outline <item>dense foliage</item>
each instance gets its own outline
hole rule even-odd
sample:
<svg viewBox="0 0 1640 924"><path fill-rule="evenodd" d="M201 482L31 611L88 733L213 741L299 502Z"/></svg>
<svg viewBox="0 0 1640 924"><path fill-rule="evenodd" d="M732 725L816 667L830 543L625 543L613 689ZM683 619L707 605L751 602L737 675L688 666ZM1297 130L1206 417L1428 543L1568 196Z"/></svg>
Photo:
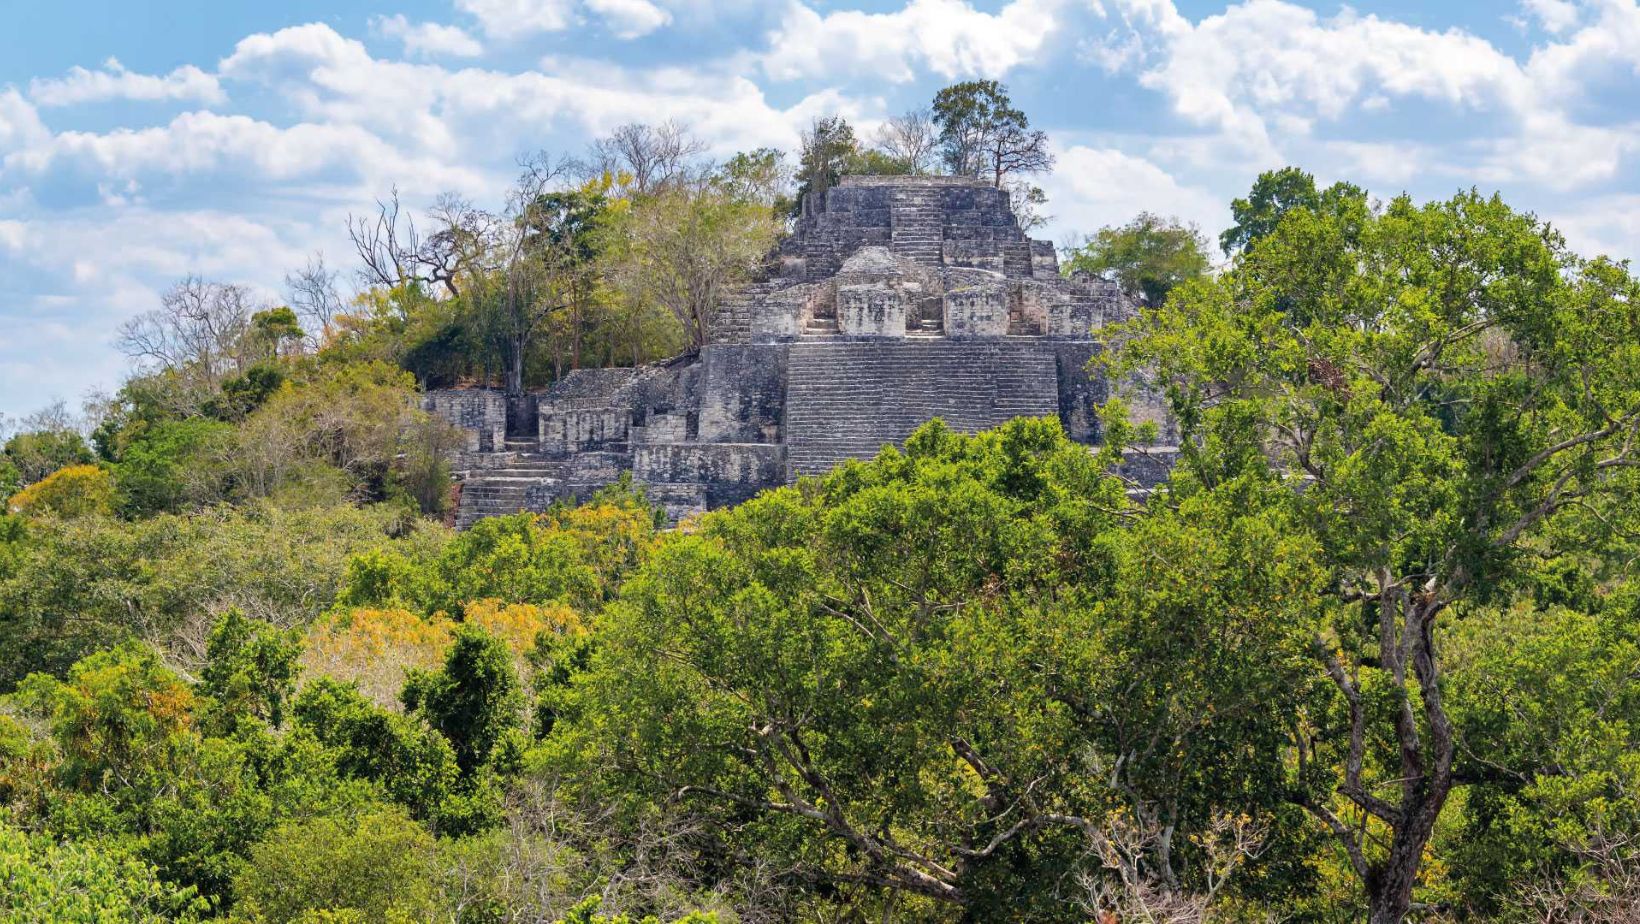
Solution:
<svg viewBox="0 0 1640 924"><path fill-rule="evenodd" d="M417 387L467 380L528 387L585 364L638 362L697 341L719 288L752 272L791 204L777 152L751 152L707 169L679 126L624 127L595 147L589 172L532 165L503 214L447 203L438 235L399 237L394 213L355 229L373 281L350 306L331 296L322 266L297 279L295 310L258 305L244 289L189 279L124 333L142 367L85 422L47 408L0 446L0 920L635 924L759 922L1622 922L1640 915L1640 591L1633 574L1640 492L1640 287L1624 264L1573 255L1551 227L1473 191L1427 205L1278 170L1235 204L1229 263L1213 273L1195 229L1151 215L1098 233L1065 266L1112 277L1143 310L1106 330L1099 365L1115 386L1097 450L1070 442L1052 418L967 436L932 421L900 448L671 528L640 494L619 485L582 506L485 520L459 535L442 525L455 434L418 409ZM842 120L816 122L796 178L821 189L852 161L912 172L966 150L968 168L1032 137L998 85L954 86L931 114L908 113L865 149ZM1136 454L1171 458L1170 480L1145 491L1122 475ZM1126 390L1168 407L1166 425L1129 423Z"/></svg>

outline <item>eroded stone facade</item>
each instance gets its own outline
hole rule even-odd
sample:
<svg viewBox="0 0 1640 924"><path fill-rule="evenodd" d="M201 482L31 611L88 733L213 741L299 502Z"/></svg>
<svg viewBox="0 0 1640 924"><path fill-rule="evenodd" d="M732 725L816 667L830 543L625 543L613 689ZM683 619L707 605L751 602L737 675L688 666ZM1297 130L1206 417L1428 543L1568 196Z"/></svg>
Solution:
<svg viewBox="0 0 1640 924"><path fill-rule="evenodd" d="M1100 438L1093 408L1107 396L1106 384L1085 369L1096 348L1093 331L1132 315L1114 283L1061 276L1052 245L1023 235L1002 191L974 179L946 177L847 177L806 211L776 255L770 277L725 297L700 355L633 369L577 370L537 397L534 431L497 436L496 421L507 422L505 400L476 400L474 392L431 394L427 406L470 431L459 521L547 506L557 499L583 498L627 472L675 517L744 500L763 489L824 471L848 459L868 458L936 415L962 431L985 429L1017 416L1058 415L1072 438L1092 445ZM1141 416L1160 416L1160 408L1141 404Z"/></svg>

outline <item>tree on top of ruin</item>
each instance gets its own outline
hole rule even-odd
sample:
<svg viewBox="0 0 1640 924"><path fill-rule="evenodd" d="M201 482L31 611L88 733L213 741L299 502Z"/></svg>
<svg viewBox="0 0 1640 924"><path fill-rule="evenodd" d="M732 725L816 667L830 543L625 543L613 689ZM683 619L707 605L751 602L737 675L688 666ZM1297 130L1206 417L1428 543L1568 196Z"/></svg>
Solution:
<svg viewBox="0 0 1640 924"><path fill-rule="evenodd" d="M1011 176L1049 171L1054 163L1044 131L1031 129L1028 117L1012 104L1005 86L993 80L961 82L940 90L933 100L932 119L938 130L939 153L947 169L953 174L987 177L1000 189Z"/></svg>

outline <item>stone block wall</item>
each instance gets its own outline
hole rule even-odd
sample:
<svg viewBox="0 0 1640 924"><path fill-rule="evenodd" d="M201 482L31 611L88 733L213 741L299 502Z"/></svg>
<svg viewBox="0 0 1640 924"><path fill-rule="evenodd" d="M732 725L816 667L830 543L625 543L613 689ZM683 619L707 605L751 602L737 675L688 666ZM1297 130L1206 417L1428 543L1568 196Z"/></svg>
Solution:
<svg viewBox="0 0 1640 924"><path fill-rule="evenodd" d="M937 416L956 429L972 432L993 427L1019 416L1053 416L1059 412L1058 366L1048 340L955 341L944 337L894 341L805 341L792 345L788 373L786 445L789 475L818 474L848 459L872 458L885 444L900 442L922 423Z"/></svg>
<svg viewBox="0 0 1640 924"><path fill-rule="evenodd" d="M713 444L683 443L639 446L633 449L633 470L634 478L644 482L713 484L718 483L753 485L759 488L784 483L784 447L773 444Z"/></svg>
<svg viewBox="0 0 1640 924"><path fill-rule="evenodd" d="M469 453L484 453L500 451L505 448L508 402L502 392L485 389L450 389L430 391L422 395L422 409L449 422L463 431L466 438L465 451Z"/></svg>
<svg viewBox="0 0 1640 924"><path fill-rule="evenodd" d="M839 331L848 336L881 337L905 337L907 325L908 304L904 292L881 282L838 287L837 320Z"/></svg>
<svg viewBox="0 0 1640 924"><path fill-rule="evenodd" d="M1009 298L1007 288L999 283L988 285L973 285L947 292L944 298L944 333L952 338L999 337L1009 333Z"/></svg>
<svg viewBox="0 0 1640 924"><path fill-rule="evenodd" d="M563 454L602 449L626 441L632 413L623 407L579 408L564 408L552 407L549 402L542 402L539 441L541 451L551 454Z"/></svg>
<svg viewBox="0 0 1640 924"><path fill-rule="evenodd" d="M702 373L699 402L698 439L703 442L749 443L776 442L780 439L784 416L788 346L783 344L751 345L713 344L703 348L701 356Z"/></svg>

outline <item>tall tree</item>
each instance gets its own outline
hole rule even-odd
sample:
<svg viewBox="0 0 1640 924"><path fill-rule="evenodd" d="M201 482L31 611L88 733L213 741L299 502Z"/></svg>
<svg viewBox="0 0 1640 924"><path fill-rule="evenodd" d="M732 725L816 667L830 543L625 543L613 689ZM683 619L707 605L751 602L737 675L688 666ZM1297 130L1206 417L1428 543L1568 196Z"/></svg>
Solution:
<svg viewBox="0 0 1640 924"><path fill-rule="evenodd" d="M1258 241L1272 233L1286 213L1296 207L1325 211L1338 215L1351 213L1354 205L1365 200L1365 192L1354 184L1339 182L1323 190L1317 190L1313 175L1290 166L1260 174L1246 198L1234 199L1231 204L1233 226L1222 233L1219 239L1222 250L1228 256L1251 247Z"/></svg>
<svg viewBox="0 0 1640 924"><path fill-rule="evenodd" d="M1640 285L1618 263L1575 258L1552 229L1493 198L1469 193L1423 206L1401 196L1376 215L1353 194L1334 211L1292 207L1220 281L1190 283L1118 335L1118 371L1150 370L1166 390L1181 431L1181 470L1191 482L1213 487L1273 459L1293 489L1283 496L1326 551L1333 576L1313 651L1334 698L1295 726L1295 799L1335 836L1363 887L1373 924L1397 924L1409 914L1436 824L1461 776L1457 744L1464 735L1450 706L1445 628L1518 578L1533 561L1561 551L1602 547L1640 495Z"/></svg>
<svg viewBox="0 0 1640 924"><path fill-rule="evenodd" d="M1174 288L1186 282L1204 277L1209 271L1206 240L1195 226L1146 212L1124 225L1102 228L1069 254L1062 267L1066 273L1087 272L1116 281L1131 300L1144 307L1159 307Z"/></svg>
<svg viewBox="0 0 1640 924"><path fill-rule="evenodd" d="M252 316L259 308L254 294L244 286L214 282L191 275L176 284L162 296L161 306L125 322L118 331L117 345L144 370L168 374L185 383L185 388L201 401L209 397L229 375L242 372L256 357L257 347L250 335Z"/></svg>
<svg viewBox="0 0 1640 924"><path fill-rule="evenodd" d="M932 120L939 130L940 153L947 168L954 174L987 177L1000 189L1007 178L1022 174L1040 173L1051 169L1054 161L1044 132L1030 129L1028 117L1011 103L1005 86L993 80L960 82L940 90L932 103Z"/></svg>
<svg viewBox="0 0 1640 924"><path fill-rule="evenodd" d="M662 305L683 333L689 350L697 350L709 341L711 320L721 294L734 284L754 275L773 245L782 225L761 197L745 198L742 185L720 175L675 185L632 202L622 212L604 263L609 280L629 303Z"/></svg>

